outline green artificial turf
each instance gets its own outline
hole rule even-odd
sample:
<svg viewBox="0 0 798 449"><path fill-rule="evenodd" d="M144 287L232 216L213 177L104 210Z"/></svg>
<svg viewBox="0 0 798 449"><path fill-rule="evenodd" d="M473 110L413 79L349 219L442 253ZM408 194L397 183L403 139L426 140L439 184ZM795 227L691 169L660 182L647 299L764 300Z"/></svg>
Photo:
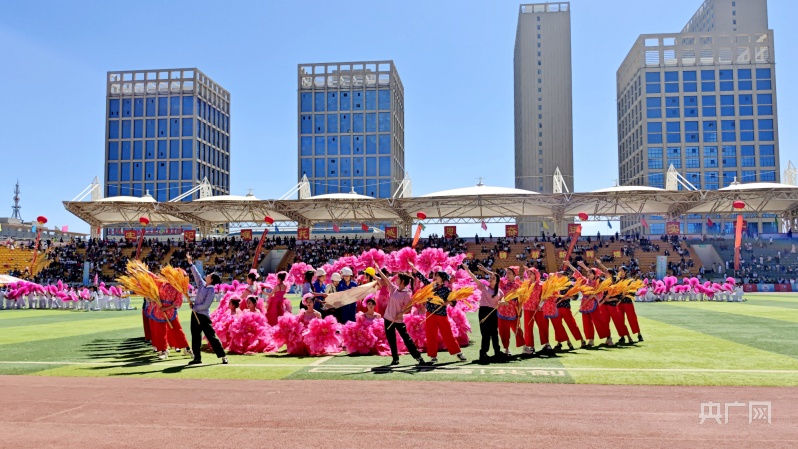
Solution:
<svg viewBox="0 0 798 449"><path fill-rule="evenodd" d="M565 351L552 358L537 358L487 365L472 363L478 356L479 332L476 314L468 314L472 326L471 345L462 349L470 362L457 363L456 358L443 351L436 366L417 368L410 356L403 356L399 367L386 366L391 358L370 356L293 357L284 353L230 356L231 364L224 367L211 353L202 354L205 365L187 368L188 357L173 353L167 361L157 361L151 347L143 343L140 310L91 312L60 310L22 310L0 311L0 374L58 376L115 376L189 378L275 379L427 380L665 385L706 385L797 386L798 380L798 294L748 294L746 303L687 302L669 303L637 303L636 307L645 341L634 345ZM183 308L180 321L188 323L189 311Z"/></svg>

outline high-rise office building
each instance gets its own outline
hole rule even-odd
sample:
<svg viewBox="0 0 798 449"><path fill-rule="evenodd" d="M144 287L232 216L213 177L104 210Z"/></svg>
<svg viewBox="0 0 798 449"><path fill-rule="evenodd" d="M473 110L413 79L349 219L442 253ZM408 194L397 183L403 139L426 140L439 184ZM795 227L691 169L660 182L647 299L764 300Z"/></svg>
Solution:
<svg viewBox="0 0 798 449"><path fill-rule="evenodd" d="M779 182L779 152L773 31L768 28L766 0L706 0L681 33L647 34L639 37L617 72L618 151L620 184L666 188L668 168L672 166L695 188L705 190L724 188L735 182ZM683 233L695 234L732 233L734 223L717 215L688 215L680 218ZM666 216L645 217L650 229L642 228L640 217L630 217L622 221L622 229L657 235L665 234ZM749 232L775 232L774 217L767 215L746 217Z"/></svg>
<svg viewBox="0 0 798 449"><path fill-rule="evenodd" d="M545 193L553 193L553 176L558 167L569 190L573 192L573 141L570 4L566 2L527 4L520 6L514 53L515 173L515 188ZM519 219L519 234L524 235L538 235L542 229L539 223ZM563 230L550 228L554 232L562 234Z"/></svg>
<svg viewBox="0 0 798 449"><path fill-rule="evenodd" d="M230 194L230 93L195 68L183 69L112 71L107 74L107 99L105 154L105 196L142 196L148 193L158 201L168 201L192 189L207 177L212 187L212 195ZM185 202L198 197L199 193L184 198Z"/></svg>
<svg viewBox="0 0 798 449"><path fill-rule="evenodd" d="M359 194L379 198L391 198L405 177L404 140L404 95L402 83L393 61L363 61L298 65L298 178L308 177L312 195L355 192Z"/></svg>

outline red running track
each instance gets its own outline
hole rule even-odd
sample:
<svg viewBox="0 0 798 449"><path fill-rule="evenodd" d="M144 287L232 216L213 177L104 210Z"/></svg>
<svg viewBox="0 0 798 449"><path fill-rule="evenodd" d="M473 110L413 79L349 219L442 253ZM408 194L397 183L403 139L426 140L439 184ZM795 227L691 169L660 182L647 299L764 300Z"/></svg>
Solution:
<svg viewBox="0 0 798 449"><path fill-rule="evenodd" d="M798 388L594 386L576 385L366 381L260 381L0 376L0 448L266 448L270 447L395 448L485 448L489 447L668 448L798 447ZM748 424L748 408L733 408L728 425L709 420L699 425L701 402L772 401L771 425L761 421Z"/></svg>

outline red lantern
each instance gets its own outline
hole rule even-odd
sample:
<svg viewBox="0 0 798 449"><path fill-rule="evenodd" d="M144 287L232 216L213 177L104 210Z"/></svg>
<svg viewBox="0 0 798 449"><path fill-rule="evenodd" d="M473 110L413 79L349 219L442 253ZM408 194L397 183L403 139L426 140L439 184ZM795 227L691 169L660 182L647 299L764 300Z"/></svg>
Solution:
<svg viewBox="0 0 798 449"><path fill-rule="evenodd" d="M417 218L420 220L424 220L428 217L427 216L424 212L418 212L417 214Z"/></svg>
<svg viewBox="0 0 798 449"><path fill-rule="evenodd" d="M274 219L268 215L264 217L264 222L270 225L274 223Z"/></svg>
<svg viewBox="0 0 798 449"><path fill-rule="evenodd" d="M582 221L587 221L589 217L588 214L584 213L585 212L580 212L578 215L579 219Z"/></svg>
<svg viewBox="0 0 798 449"><path fill-rule="evenodd" d="M48 220L47 219L47 218L43 216L39 216L38 218L37 216L37 222L41 225L46 224Z"/></svg>
<svg viewBox="0 0 798 449"><path fill-rule="evenodd" d="M144 226L147 226L150 222L150 221L147 217L143 216L139 219L140 224Z"/></svg>
<svg viewBox="0 0 798 449"><path fill-rule="evenodd" d="M361 224L361 229L365 232L369 231L369 229L370 229L368 225L364 223Z"/></svg>
<svg viewBox="0 0 798 449"><path fill-rule="evenodd" d="M738 200L733 202L733 207L736 209L741 209L745 208L745 203L742 201Z"/></svg>

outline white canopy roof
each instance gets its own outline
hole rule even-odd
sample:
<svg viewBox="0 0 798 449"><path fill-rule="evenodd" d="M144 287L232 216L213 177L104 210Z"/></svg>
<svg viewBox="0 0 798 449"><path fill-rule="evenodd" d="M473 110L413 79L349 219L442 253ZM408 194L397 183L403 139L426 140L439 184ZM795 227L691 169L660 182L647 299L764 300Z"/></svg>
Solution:
<svg viewBox="0 0 798 449"><path fill-rule="evenodd" d="M414 222L418 212L424 212L431 223L514 222L517 218L532 217L562 220L583 212L595 218L616 218L621 216L658 215L675 217L692 213L737 214L730 204L737 200L745 201L747 212L780 214L798 209L798 187L772 183L758 183L737 185L714 191L671 191L643 186L623 186L582 193L544 194L506 187L475 186L437 192L413 198L378 199L351 193L321 195L300 200L261 200L253 196L220 196L185 202L158 203L152 198L113 197L93 202L63 202L68 210L93 226L126 225L137 226L139 217L148 216L152 224L189 223L199 227L228 223L251 223L256 226L262 225L265 216L271 216L276 222L309 225L320 223L364 223L385 222L408 224Z"/></svg>

